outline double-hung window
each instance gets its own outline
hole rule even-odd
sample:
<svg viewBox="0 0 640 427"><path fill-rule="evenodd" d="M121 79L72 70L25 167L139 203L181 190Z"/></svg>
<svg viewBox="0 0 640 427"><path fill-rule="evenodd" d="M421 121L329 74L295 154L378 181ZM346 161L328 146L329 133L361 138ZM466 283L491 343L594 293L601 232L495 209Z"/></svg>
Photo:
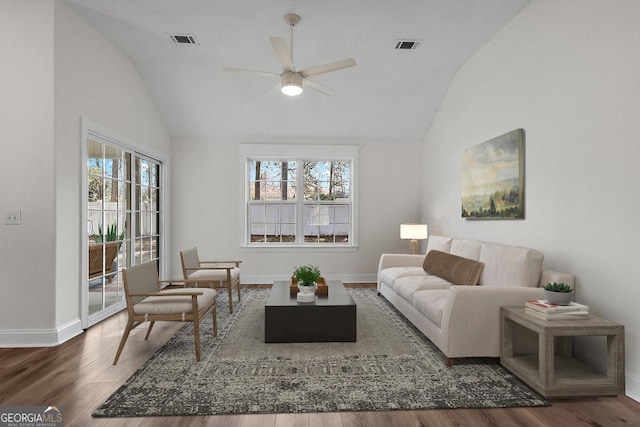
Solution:
<svg viewBox="0 0 640 427"><path fill-rule="evenodd" d="M307 146L242 144L242 148L245 165L245 192L246 212L245 245L250 246L259 246L353 247L357 245L355 221L357 217L356 177L358 147L348 146Z"/></svg>

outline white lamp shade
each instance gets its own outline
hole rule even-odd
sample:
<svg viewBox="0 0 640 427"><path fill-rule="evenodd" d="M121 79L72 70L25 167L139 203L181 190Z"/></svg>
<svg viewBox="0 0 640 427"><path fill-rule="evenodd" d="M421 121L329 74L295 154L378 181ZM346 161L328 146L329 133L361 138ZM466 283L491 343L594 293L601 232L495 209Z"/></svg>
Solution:
<svg viewBox="0 0 640 427"><path fill-rule="evenodd" d="M425 239L428 237L428 233L427 224L401 224L401 239L414 239L416 240Z"/></svg>

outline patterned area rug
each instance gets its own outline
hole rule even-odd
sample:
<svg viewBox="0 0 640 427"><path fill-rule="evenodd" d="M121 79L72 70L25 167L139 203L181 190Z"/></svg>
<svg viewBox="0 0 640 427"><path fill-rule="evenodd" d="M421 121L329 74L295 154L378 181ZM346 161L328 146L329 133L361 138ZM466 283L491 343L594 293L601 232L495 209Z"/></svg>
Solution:
<svg viewBox="0 0 640 427"><path fill-rule="evenodd" d="M211 319L200 328L203 351L202 362L196 363L191 324L187 324L99 408L93 413L94 417L170 416L264 413L290 413L418 409L544 406L548 403L500 366L482 359L466 359L448 369L444 364L441 352L373 289L349 289L357 305L357 343L320 343L264 344L264 305L268 296L269 289L243 289L242 301L234 306L234 314L229 316L226 298L218 298L219 337L213 338Z"/></svg>

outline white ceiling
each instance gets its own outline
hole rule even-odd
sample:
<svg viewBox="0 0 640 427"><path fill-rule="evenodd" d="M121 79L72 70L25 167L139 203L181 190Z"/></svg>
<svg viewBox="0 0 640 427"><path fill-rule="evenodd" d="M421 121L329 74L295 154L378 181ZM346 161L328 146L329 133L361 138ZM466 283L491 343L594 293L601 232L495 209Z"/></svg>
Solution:
<svg viewBox="0 0 640 427"><path fill-rule="evenodd" d="M68 4L134 62L172 136L240 140L275 140L422 141L457 70L531 0L335 0L66 0ZM302 19L294 31L294 62L298 70L354 56L358 66L313 77L315 81L337 91L331 97L309 89L297 97L288 97L273 89L278 83L278 79L223 72L221 67L228 66L280 73L281 68L269 41L269 36L282 36L289 42L289 28L283 18L286 13L297 13ZM194 34L200 45L195 46L171 44L169 33ZM393 49L398 39L424 40L416 50L400 51Z"/></svg>

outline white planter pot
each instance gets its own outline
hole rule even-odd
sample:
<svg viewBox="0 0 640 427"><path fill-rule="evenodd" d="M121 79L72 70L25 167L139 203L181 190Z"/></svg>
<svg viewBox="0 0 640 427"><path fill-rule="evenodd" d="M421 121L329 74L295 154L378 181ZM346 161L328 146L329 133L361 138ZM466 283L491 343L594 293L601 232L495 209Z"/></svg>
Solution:
<svg viewBox="0 0 640 427"><path fill-rule="evenodd" d="M556 292L544 290L544 295L546 301L552 304L563 305L567 305L573 302L574 296L575 291L569 292Z"/></svg>
<svg viewBox="0 0 640 427"><path fill-rule="evenodd" d="M316 286L304 286L299 284L298 286L297 301L305 303L315 302L315 298Z"/></svg>
<svg viewBox="0 0 640 427"><path fill-rule="evenodd" d="M315 294L316 288L315 284L310 286L302 285L298 284L298 289L300 293L307 294Z"/></svg>

